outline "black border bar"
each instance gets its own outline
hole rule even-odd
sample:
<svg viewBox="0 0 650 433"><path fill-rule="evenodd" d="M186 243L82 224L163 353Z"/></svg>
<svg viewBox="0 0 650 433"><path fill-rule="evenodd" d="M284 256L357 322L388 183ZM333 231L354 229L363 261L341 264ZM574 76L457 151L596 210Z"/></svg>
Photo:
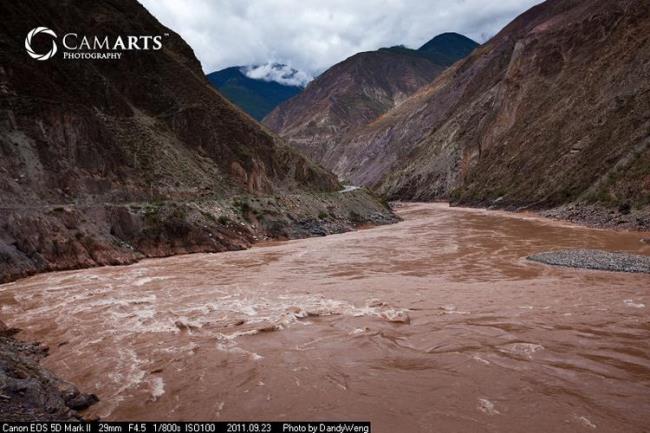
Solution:
<svg viewBox="0 0 650 433"><path fill-rule="evenodd" d="M0 433L371 433L371 422L339 421L301 421L271 422L249 421L197 422L110 422L99 421L95 422L0 422Z"/></svg>

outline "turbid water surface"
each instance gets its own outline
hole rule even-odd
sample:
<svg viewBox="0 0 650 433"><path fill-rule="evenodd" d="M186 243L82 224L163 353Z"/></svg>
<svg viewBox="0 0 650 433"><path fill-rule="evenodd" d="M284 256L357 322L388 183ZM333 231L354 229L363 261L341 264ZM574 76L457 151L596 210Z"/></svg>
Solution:
<svg viewBox="0 0 650 433"><path fill-rule="evenodd" d="M400 208L402 223L338 235L262 245L246 251L192 255L143 261L135 265L44 274L0 287L0 319L24 330L19 337L44 341L52 350L44 365L87 392L95 392L102 400L87 413L111 420L371 420L374 432L642 432L650 430L650 275L615 273L548 266L526 260L529 254L557 249L596 249L650 255L650 247L640 241L644 234L587 229L528 217L488 211L449 208L442 204L412 204Z"/></svg>

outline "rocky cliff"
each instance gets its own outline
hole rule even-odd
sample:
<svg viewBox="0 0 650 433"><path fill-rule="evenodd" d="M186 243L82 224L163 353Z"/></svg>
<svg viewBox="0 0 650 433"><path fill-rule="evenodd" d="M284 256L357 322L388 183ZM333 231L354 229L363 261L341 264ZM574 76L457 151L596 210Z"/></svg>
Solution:
<svg viewBox="0 0 650 433"><path fill-rule="evenodd" d="M218 251L248 246L258 236L299 236L345 230L362 221L391 219L389 210L365 193L337 194L341 187L333 175L302 157L227 101L208 83L190 47L175 33L159 24L137 1L107 0L93 2L21 1L0 4L3 21L0 42L0 282L41 271L100 265L129 263L141 257L203 251ZM123 50L121 60L63 59L63 35L67 33L76 33L75 41L84 53L83 35L93 44L96 35L99 39L147 35L160 35L162 50ZM45 62L31 58L25 50L25 35L37 26L47 26L57 34L58 54ZM31 45L34 52L48 52L54 38L36 34Z"/></svg>
<svg viewBox="0 0 650 433"><path fill-rule="evenodd" d="M429 42L418 51L399 46L370 52L359 53L332 67L308 85L304 92L281 104L266 117L263 122L287 140L289 144L299 149L316 161L321 162L327 167L333 157L326 157L327 153L346 133L370 122L397 106L421 87L430 82L445 69L450 59L457 55L467 54L476 46L474 42L460 35L446 34Z"/></svg>
<svg viewBox="0 0 650 433"><path fill-rule="evenodd" d="M637 227L650 227L648 207L650 200L650 32L650 3L640 0L549 0L522 14L487 43L447 70L432 83L382 117L348 134L330 151L331 159L323 163L357 184L370 185L393 199L421 200L450 199L455 203L513 208L551 208L569 203L580 203L586 213L613 211L619 221ZM572 207L575 219L590 220L590 215L582 215Z"/></svg>

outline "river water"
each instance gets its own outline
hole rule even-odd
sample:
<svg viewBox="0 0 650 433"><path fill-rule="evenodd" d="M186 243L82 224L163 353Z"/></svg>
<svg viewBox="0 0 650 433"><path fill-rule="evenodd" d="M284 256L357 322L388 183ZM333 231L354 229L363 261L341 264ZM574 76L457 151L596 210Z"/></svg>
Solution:
<svg viewBox="0 0 650 433"><path fill-rule="evenodd" d="M591 248L650 255L650 247L640 242L644 234L587 229L530 217L489 211L449 208L443 204L413 204L400 207L402 223L327 237L265 244L246 251L212 254L200 254L143 261L134 265L45 274L0 286L0 320L23 329L20 338L43 341L52 349L44 365L102 400L86 414L114 420L371 420L374 432L641 432L650 430L650 275L614 273L553 267L525 260L528 254L560 248Z"/></svg>

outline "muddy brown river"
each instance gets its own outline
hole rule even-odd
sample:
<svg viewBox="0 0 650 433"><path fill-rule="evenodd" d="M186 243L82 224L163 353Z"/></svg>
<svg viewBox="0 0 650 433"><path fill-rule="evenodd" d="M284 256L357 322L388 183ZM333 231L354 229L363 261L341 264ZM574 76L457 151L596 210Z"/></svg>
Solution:
<svg viewBox="0 0 650 433"><path fill-rule="evenodd" d="M557 268L525 260L528 254L562 248L590 248L650 255L650 247L639 240L648 234L587 229L531 217L479 210L452 209L443 204L413 204L399 208L404 222L345 234L262 245L247 251L191 255L143 261L134 265L45 274L0 286L0 319L23 330L19 338L46 342L52 350L44 365L102 400L86 413L112 420L371 420L373 432L650 432L650 275Z"/></svg>

